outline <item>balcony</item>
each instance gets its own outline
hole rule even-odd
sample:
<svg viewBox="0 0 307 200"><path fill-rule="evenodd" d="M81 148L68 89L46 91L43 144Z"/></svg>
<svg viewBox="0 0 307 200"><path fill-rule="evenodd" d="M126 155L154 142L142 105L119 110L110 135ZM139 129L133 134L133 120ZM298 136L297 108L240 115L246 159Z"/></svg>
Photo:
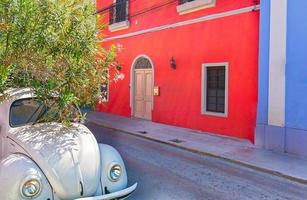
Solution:
<svg viewBox="0 0 307 200"><path fill-rule="evenodd" d="M129 0L117 0L109 9L109 30L112 32L122 30L124 29L129 28L130 24L129 19Z"/></svg>
<svg viewBox="0 0 307 200"><path fill-rule="evenodd" d="M203 9L211 7L214 7L216 3L216 0L178 0L177 12L181 15L197 11Z"/></svg>

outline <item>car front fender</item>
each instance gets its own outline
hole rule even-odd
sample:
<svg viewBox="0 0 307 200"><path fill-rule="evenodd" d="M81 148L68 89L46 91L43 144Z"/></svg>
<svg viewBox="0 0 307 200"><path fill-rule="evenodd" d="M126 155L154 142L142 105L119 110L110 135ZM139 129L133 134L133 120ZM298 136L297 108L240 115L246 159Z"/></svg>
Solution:
<svg viewBox="0 0 307 200"><path fill-rule="evenodd" d="M23 184L30 179L35 178L39 179L41 184L41 190L39 194L36 198L31 199L48 199L53 200L52 188L50 186L48 181L43 173L40 169L30 158L25 155L21 154L11 154L1 160L0 165L0 199L11 200L25 200L30 199L23 196L21 190Z"/></svg>
<svg viewBox="0 0 307 200"><path fill-rule="evenodd" d="M102 168L101 177L101 192L102 194L106 194L116 192L121 190L126 189L128 181L127 178L127 174L124 162L118 151L111 146L104 144L99 144L100 155L101 159L101 170ZM115 164L115 163L120 165L122 170L122 172L121 176L119 180L115 182L110 180L109 175L111 165Z"/></svg>

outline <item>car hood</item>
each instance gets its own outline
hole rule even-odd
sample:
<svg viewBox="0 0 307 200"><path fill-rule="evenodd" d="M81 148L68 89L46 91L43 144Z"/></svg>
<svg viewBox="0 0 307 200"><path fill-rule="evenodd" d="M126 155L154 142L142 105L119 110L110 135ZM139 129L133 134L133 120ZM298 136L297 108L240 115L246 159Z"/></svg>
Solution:
<svg viewBox="0 0 307 200"><path fill-rule="evenodd" d="M98 144L92 133L84 126L80 124L73 124L69 128L57 123L45 123L41 124L31 125L13 129L8 136L18 144L37 164L45 174L56 194L61 199L72 199L95 194L99 185L100 173L100 156Z"/></svg>

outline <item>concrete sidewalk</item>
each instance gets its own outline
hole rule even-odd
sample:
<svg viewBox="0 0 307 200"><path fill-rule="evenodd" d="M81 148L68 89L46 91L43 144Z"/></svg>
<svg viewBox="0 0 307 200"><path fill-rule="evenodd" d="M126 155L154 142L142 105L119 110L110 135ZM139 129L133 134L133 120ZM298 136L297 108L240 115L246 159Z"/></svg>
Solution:
<svg viewBox="0 0 307 200"><path fill-rule="evenodd" d="M104 113L91 112L88 116L88 122L91 122L101 126L117 130L156 141L174 146L191 151L219 158L243 165L251 168L283 177L302 183L307 184L307 160L285 153L279 153L257 148L251 143L249 141L226 137L213 135L189 129L166 125L143 120L133 119L118 116Z"/></svg>

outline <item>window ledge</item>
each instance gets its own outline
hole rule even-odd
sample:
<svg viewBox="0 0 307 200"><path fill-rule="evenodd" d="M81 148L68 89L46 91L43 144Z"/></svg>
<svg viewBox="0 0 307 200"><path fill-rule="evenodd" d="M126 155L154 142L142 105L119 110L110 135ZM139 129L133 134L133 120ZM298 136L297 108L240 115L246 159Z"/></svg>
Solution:
<svg viewBox="0 0 307 200"><path fill-rule="evenodd" d="M181 15L189 13L203 9L211 7L214 7L216 3L216 0L196 0L194 1L188 2L177 6L177 12Z"/></svg>
<svg viewBox="0 0 307 200"><path fill-rule="evenodd" d="M201 115L202 114L203 115L207 115L211 116L220 117L227 118L228 117L228 113L222 113L214 112L206 111L202 111Z"/></svg>
<svg viewBox="0 0 307 200"><path fill-rule="evenodd" d="M127 20L125 21L119 22L109 25L109 31L113 32L129 28L130 24L131 23Z"/></svg>

